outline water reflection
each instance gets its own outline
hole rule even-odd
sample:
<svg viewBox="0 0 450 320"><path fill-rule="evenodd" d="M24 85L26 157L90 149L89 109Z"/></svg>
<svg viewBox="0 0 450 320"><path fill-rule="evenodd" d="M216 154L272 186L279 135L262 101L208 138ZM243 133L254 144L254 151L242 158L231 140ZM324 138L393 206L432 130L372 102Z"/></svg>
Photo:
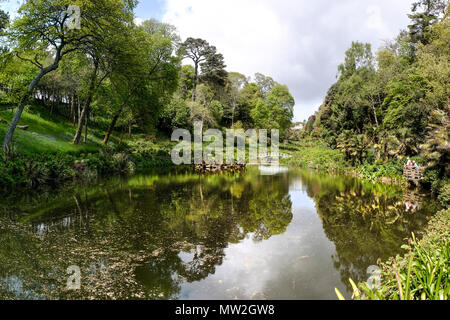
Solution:
<svg viewBox="0 0 450 320"><path fill-rule="evenodd" d="M89 188L78 188L34 198L4 200L0 222L0 298L107 299L334 299L334 287L349 292L348 277L361 281L367 278L366 268L377 260L398 253L400 245L410 232L421 230L436 208L433 202L424 197L414 211L405 209L401 189L379 185L365 184L350 178L329 176L297 170L281 171L274 175L262 175L257 168L249 168L247 172L239 175L199 176L188 173L137 176L129 179L114 179ZM68 291L66 270L69 265L78 265L82 272L82 288L78 291Z"/></svg>

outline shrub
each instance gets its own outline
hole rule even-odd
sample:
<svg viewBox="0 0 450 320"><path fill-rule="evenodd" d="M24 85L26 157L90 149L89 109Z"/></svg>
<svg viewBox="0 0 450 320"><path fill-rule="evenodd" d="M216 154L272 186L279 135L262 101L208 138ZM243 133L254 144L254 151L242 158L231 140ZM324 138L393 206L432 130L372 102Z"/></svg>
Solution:
<svg viewBox="0 0 450 320"><path fill-rule="evenodd" d="M359 283L357 286L350 278L350 282L353 288L355 299L361 300L447 300L450 292L450 279L448 275L450 264L450 231L448 227L450 220L450 209L440 211L430 222L423 239L418 241L413 234L408 244L401 247L409 252L403 256L398 256L389 260L385 263L381 263L381 280L380 285L372 290L367 283ZM343 295L336 289L335 290L339 298L343 300Z"/></svg>
<svg viewBox="0 0 450 320"><path fill-rule="evenodd" d="M24 174L25 180L26 180L29 187L35 187L39 185L44 184L49 178L49 170L42 163L36 162L27 162L25 165L25 170Z"/></svg>
<svg viewBox="0 0 450 320"><path fill-rule="evenodd" d="M128 155L124 153L117 153L113 155L113 164L114 170L115 170L122 173L131 173L135 171L135 165L134 163Z"/></svg>
<svg viewBox="0 0 450 320"><path fill-rule="evenodd" d="M447 182L443 184L443 185L440 189L438 197L439 202L440 202L443 207L448 208L450 204L450 182L447 181Z"/></svg>

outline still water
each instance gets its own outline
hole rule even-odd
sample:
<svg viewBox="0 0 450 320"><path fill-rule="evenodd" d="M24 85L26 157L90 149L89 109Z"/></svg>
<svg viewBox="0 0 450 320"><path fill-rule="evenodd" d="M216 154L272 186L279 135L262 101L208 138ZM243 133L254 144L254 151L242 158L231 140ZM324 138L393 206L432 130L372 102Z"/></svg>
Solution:
<svg viewBox="0 0 450 320"><path fill-rule="evenodd" d="M190 172L151 173L127 178L116 178L85 186L70 187L66 190L47 191L40 194L4 197L0 202L0 299L336 299L334 287L350 298L350 277L356 281L364 281L370 276L366 272L368 266L376 264L378 258L384 259L402 252L400 247L412 232L420 233L436 209L436 204L426 196L395 187L364 182L349 177L324 175L308 171L293 169L270 172L254 166L240 175L199 176ZM77 283L66 271L72 265L80 269L80 290L69 290L67 284Z"/></svg>

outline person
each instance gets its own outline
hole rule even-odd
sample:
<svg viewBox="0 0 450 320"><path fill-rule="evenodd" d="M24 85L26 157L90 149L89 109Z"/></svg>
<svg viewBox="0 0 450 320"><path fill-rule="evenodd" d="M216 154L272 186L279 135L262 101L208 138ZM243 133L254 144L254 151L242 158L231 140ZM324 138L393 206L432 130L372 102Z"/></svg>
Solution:
<svg viewBox="0 0 450 320"><path fill-rule="evenodd" d="M414 169L418 169L419 168L416 162L414 161L412 162L412 166Z"/></svg>
<svg viewBox="0 0 450 320"><path fill-rule="evenodd" d="M408 167L412 166L412 163L409 157L408 156L406 166Z"/></svg>
<svg viewBox="0 0 450 320"><path fill-rule="evenodd" d="M408 201L406 201L405 204L405 211L408 212L409 211L411 207L411 203Z"/></svg>

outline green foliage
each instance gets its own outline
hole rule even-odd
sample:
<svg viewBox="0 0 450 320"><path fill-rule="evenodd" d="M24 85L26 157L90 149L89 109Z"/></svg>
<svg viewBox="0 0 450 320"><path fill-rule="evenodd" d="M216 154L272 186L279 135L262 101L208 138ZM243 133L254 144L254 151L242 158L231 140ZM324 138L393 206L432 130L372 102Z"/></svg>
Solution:
<svg viewBox="0 0 450 320"><path fill-rule="evenodd" d="M403 165L401 161L393 161L386 164L373 164L365 163L359 167L358 166L358 171L362 178L367 179L372 181L376 181L381 178L387 177L388 178L395 178L401 181Z"/></svg>
<svg viewBox="0 0 450 320"><path fill-rule="evenodd" d="M440 189L438 197L438 199L443 207L448 208L450 205L450 181L449 183L448 181L444 183Z"/></svg>
<svg viewBox="0 0 450 320"><path fill-rule="evenodd" d="M251 111L251 115L254 123L258 128L270 130L271 129L276 129L280 130L280 137L284 137L287 133L287 131L291 126L291 121L293 117L293 109L295 102L287 87L282 85L276 84L270 90L267 94L266 102L262 98L258 99L255 106Z"/></svg>
<svg viewBox="0 0 450 320"><path fill-rule="evenodd" d="M342 153L338 150L334 150L327 147L323 142L315 140L303 140L300 142L291 143L294 150L290 150L292 157L289 161L289 165L332 171L338 171L347 169L350 167Z"/></svg>
<svg viewBox="0 0 450 320"><path fill-rule="evenodd" d="M303 137L320 137L332 148L338 147L344 153L347 161L354 165L365 164L361 170L362 175L375 180L381 175L393 176L398 174L401 167L399 162L406 157L421 156L420 164L428 169L423 182L431 186L436 192L439 188L439 181L448 177L450 171L449 162L449 108L448 93L450 89L449 37L450 31L449 6L444 17L445 1L437 0L415 1L410 17L413 23L409 26L409 33L404 31L392 42L388 43L377 52L375 65L369 44L354 42L346 52L344 62L338 67L339 73L338 81L330 88L324 101L316 115L310 117L303 130Z"/></svg>
<svg viewBox="0 0 450 320"><path fill-rule="evenodd" d="M390 259L386 262L381 264L381 282L379 286L372 289L365 283L359 283L357 287L353 285L354 295L355 299L363 300L448 300L450 291L450 279L449 275L450 261L450 211L447 209L439 212L430 222L422 240L417 240L414 234L407 245L401 247L409 252L403 256L399 256Z"/></svg>
<svg viewBox="0 0 450 320"><path fill-rule="evenodd" d="M165 132L171 134L175 129L182 128L189 128L190 124L189 122L191 117L190 110L185 100L178 96L174 96L169 104L166 105L162 111L159 122L159 128Z"/></svg>

